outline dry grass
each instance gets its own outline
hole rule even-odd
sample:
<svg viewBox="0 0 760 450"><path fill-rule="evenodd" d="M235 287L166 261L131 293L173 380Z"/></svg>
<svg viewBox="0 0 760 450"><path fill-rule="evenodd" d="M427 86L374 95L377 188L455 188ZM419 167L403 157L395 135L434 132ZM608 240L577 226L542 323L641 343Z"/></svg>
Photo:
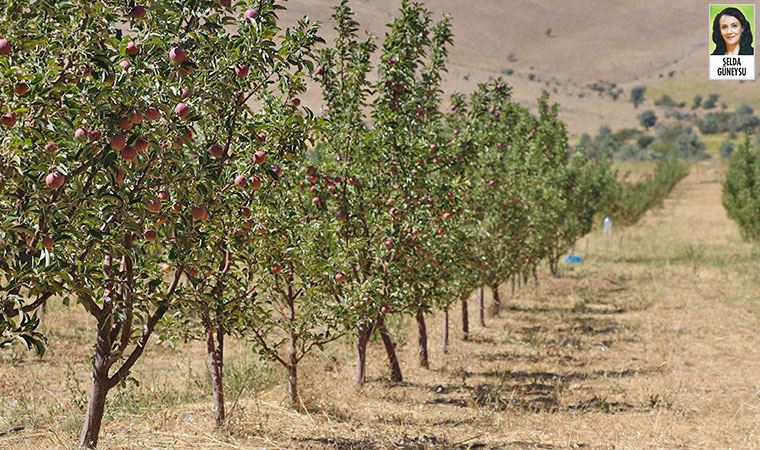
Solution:
<svg viewBox="0 0 760 450"><path fill-rule="evenodd" d="M756 253L742 242L720 205L720 167L701 164L682 182L662 208L647 215L640 224L625 231L621 247L619 229L609 242L596 234L579 242L578 253L586 257L583 266L567 266L561 279L544 278L539 286L530 285L511 298L501 318L489 318L485 330L475 326L471 342L459 342L459 321L454 317L452 351L443 355L438 344L440 316L430 317L432 370L416 369L413 324L403 322L396 329L406 382L389 384L381 346L375 342L370 347L369 385L361 391L352 387L353 355L350 341L340 342L304 363L302 375L303 414L285 409L283 375L255 359L240 342L230 348L229 390L242 393L226 430L213 432L203 349L199 343L151 346L135 375L141 384L113 393L101 447L117 449L167 448L200 449L256 448L337 449L510 448L753 448L760 439L760 339L757 332L760 308L754 297L760 279L756 275ZM86 385L92 325L75 308L56 307L45 320L52 339L50 349L44 359L21 353L4 354L0 369L0 429L20 424L27 429L0 438L0 447L17 449L70 448L77 436Z"/></svg>

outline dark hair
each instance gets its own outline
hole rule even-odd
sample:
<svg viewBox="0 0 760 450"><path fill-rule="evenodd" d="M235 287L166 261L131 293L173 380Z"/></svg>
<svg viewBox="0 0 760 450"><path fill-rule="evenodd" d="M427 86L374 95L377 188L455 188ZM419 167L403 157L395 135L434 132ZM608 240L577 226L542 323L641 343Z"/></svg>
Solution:
<svg viewBox="0 0 760 450"><path fill-rule="evenodd" d="M715 18L713 22L713 26L712 41L716 44L716 48L712 55L725 55L727 51L726 45L720 31L720 20L722 16L727 15L736 18L740 23L743 29L739 44L740 46L739 55L754 55L753 44L753 37L749 23L743 14L739 9L732 7L728 7L719 13Z"/></svg>

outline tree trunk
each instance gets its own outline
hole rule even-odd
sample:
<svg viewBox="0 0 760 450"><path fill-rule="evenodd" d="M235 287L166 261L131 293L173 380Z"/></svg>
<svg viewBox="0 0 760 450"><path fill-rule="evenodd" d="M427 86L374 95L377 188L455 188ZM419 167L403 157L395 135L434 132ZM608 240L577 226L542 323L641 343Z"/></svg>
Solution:
<svg viewBox="0 0 760 450"><path fill-rule="evenodd" d="M204 312L204 327L208 361L213 395L215 416L215 427L220 428L224 425L225 419L225 408L223 378L223 347L224 331L219 323L215 328L212 322L207 308Z"/></svg>
<svg viewBox="0 0 760 450"><path fill-rule="evenodd" d="M482 287L480 288L479 305L479 322L481 327L485 327L486 326L485 321L485 313L484 292L484 288Z"/></svg>
<svg viewBox="0 0 760 450"><path fill-rule="evenodd" d="M395 350L395 346L385 326L382 316L378 320L377 327L384 345L389 361L391 373L391 380L394 382L402 382L403 378L398 358Z"/></svg>
<svg viewBox="0 0 760 450"><path fill-rule="evenodd" d="M469 326L468 303L468 298L463 298L461 302L462 304L462 322L463 340L466 341L469 339Z"/></svg>
<svg viewBox="0 0 760 450"><path fill-rule="evenodd" d="M444 354L448 352L449 336L449 312L448 308L444 308L444 313L442 333L442 350Z"/></svg>
<svg viewBox="0 0 760 450"><path fill-rule="evenodd" d="M416 316L416 320L418 328L418 357L419 365L423 368L430 369L427 342L427 331L423 310L418 310Z"/></svg>
<svg viewBox="0 0 760 450"><path fill-rule="evenodd" d="M102 420L104 415L105 403L107 394L110 389L108 375L97 375L95 370L93 374L92 389L88 402L87 411L82 433L80 439L80 447L90 448L93 449L97 447Z"/></svg>
<svg viewBox="0 0 760 450"><path fill-rule="evenodd" d="M537 266L533 265L532 270L534 281L537 287L539 285L539 281L537 273ZM559 271L557 269L557 275L559 275Z"/></svg>
<svg viewBox="0 0 760 450"><path fill-rule="evenodd" d="M356 378L355 382L358 387L362 387L366 381L366 351L372 330L372 326L367 326L365 327L360 327L358 332L357 347L357 357Z"/></svg>
<svg viewBox="0 0 760 450"><path fill-rule="evenodd" d="M289 406L293 409L298 409L298 386L297 379L298 381L297 367L298 363L295 344L296 344L295 338L291 335L289 347L289 356L290 358L288 370L288 384Z"/></svg>
<svg viewBox="0 0 760 450"><path fill-rule="evenodd" d="M499 292L499 287L498 283L494 283L491 287L493 298L493 314L496 318L500 315L501 303Z"/></svg>

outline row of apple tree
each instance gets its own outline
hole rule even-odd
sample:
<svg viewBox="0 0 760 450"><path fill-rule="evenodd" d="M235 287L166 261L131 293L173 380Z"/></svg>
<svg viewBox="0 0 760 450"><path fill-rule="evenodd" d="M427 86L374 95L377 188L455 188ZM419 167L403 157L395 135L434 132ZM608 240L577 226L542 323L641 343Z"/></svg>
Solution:
<svg viewBox="0 0 760 450"><path fill-rule="evenodd" d="M85 310L93 319L92 384L80 444L96 447L109 391L127 380L154 334L204 340L207 350L217 426L224 424L224 342L231 336L250 341L261 354L279 363L287 373L291 405L298 405L298 365L305 356L339 338L356 342L356 384L365 383L368 340L378 332L389 358L392 379L401 381L402 373L385 320L389 314L413 317L419 328L419 364L428 368L426 314L461 306L466 339L469 328L467 299L475 288L494 289L493 314L500 313L499 285L517 275L526 276L543 260L556 268L558 258L591 228L595 216L609 201L616 180L608 164L569 155L565 128L546 95L540 98L536 115L511 99L511 88L499 79L482 84L470 95L457 94L444 102L441 86L453 37L449 17L436 21L423 4L404 0L381 43L363 35L345 1L334 9L335 41L324 47L316 26L305 19L288 29L279 28L277 13L284 8L274 0L239 1L221 0L152 1L149 7L101 0L57 2L9 0L0 13L0 346L20 342L42 354L45 344L37 313L52 297ZM319 116L300 104L306 89L320 89L325 108ZM474 310L485 323L483 297Z"/></svg>

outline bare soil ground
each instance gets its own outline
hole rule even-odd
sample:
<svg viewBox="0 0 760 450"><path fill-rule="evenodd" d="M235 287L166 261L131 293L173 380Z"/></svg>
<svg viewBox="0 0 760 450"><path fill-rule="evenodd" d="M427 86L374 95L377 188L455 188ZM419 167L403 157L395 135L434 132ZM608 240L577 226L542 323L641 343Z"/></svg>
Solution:
<svg viewBox="0 0 760 450"><path fill-rule="evenodd" d="M392 327L397 336L406 382L390 384L380 343L370 345L369 383L364 390L354 389L352 344L347 339L304 362L302 369L303 414L286 409L284 374L255 358L242 342L231 345L226 383L231 412L229 427L214 433L203 344L151 345L134 376L140 383L112 393L100 448L117 449L169 448L194 449L326 449L527 448L756 448L760 439L760 305L757 301L757 254L741 239L720 204L721 168L713 164L697 165L661 208L648 214L642 222L609 240L595 233L579 242L576 252L586 257L582 266L564 266L564 275L556 280L545 276L517 292L499 318L488 317L486 329L475 325L470 342L460 341L458 314L453 314L451 349L444 355L439 348L440 314L430 318L432 370L416 369L416 336L409 321ZM22 352L1 355L0 370L0 431L18 425L26 428L0 437L0 449L72 448L77 436L87 384L92 325L76 308L54 305L44 321L52 342L43 359Z"/></svg>

